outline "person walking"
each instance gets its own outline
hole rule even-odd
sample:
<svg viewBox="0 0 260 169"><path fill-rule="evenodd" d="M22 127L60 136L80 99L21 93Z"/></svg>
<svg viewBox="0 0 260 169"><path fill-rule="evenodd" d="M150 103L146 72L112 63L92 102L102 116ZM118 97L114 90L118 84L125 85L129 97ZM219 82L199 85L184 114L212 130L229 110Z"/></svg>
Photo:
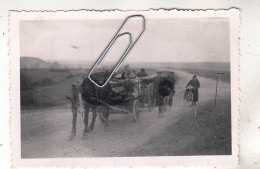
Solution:
<svg viewBox="0 0 260 169"><path fill-rule="evenodd" d="M196 102L200 101L199 100L199 95L198 88L200 88L200 84L199 80L198 80L196 75L193 76L193 77L186 86L187 87L191 86L192 88L193 100L192 105L196 105Z"/></svg>
<svg viewBox="0 0 260 169"><path fill-rule="evenodd" d="M153 88L155 91L156 104L159 108L158 112L158 116L159 118L163 118L164 116L164 107L163 102L165 97L162 93L161 95L161 92L159 92L163 90L160 90L162 86L161 85L162 80L163 82L162 71L160 70L157 71L157 76L154 80L153 84Z"/></svg>
<svg viewBox="0 0 260 169"><path fill-rule="evenodd" d="M168 97L172 88L172 84L167 78L163 77L162 76L162 71L160 70L157 71L157 76L153 78L149 79L143 79L143 82L153 83L153 91L156 102L156 106L160 107L159 108L158 112L158 116L159 118L163 118L164 117L165 107L164 102L166 97Z"/></svg>
<svg viewBox="0 0 260 169"><path fill-rule="evenodd" d="M172 107L173 97L175 94L175 81L174 72L172 71L170 71L170 73L168 77L168 78L172 84L171 95L170 93L169 100L169 106Z"/></svg>

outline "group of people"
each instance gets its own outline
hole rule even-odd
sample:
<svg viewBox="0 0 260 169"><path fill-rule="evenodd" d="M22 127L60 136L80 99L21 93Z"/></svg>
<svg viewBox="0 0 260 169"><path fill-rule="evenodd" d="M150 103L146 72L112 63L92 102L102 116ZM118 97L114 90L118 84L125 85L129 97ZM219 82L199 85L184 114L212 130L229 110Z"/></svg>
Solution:
<svg viewBox="0 0 260 169"><path fill-rule="evenodd" d="M157 76L154 78L148 79L144 79L142 84L145 86L146 83L153 83L153 94L155 98L156 102L156 104L159 108L158 117L164 117L165 97L169 97L169 103L168 101L169 106L172 106L172 103L173 97L175 93L175 81L174 72L170 71L168 76L162 76L162 70L158 70L157 72ZM192 88L186 90L191 90L193 97L192 105L196 105L199 99L199 94L198 90L200 86L200 83L195 74L185 87L190 87ZM125 68L124 72L122 74L122 79L130 79L138 77L140 78L149 76L148 75L143 67L141 70L139 73L135 74L135 70L131 69L130 65L126 65Z"/></svg>
<svg viewBox="0 0 260 169"><path fill-rule="evenodd" d="M149 75L146 73L144 67L143 69L142 67L140 72L136 74L135 70L130 67L130 65L126 65L125 68L125 69L121 76L123 80L124 79L132 79L138 77L145 77Z"/></svg>
<svg viewBox="0 0 260 169"><path fill-rule="evenodd" d="M145 90L148 84L151 83L153 84L152 91L153 97L155 98L156 106L160 107L159 108L158 118L159 117L160 118L164 117L165 103L165 98L168 97L169 99L169 103L168 101L169 106L172 106L172 99L175 92L175 81L174 72L170 71L168 76L164 76L162 75L163 71L158 69L157 73L157 77L145 78L142 77L146 77L149 75L145 72L145 68L141 68L140 72L136 74L135 73L134 69L131 69L130 65L126 65L123 73L122 74L122 79L132 79L137 77L142 78L141 86L141 90Z"/></svg>

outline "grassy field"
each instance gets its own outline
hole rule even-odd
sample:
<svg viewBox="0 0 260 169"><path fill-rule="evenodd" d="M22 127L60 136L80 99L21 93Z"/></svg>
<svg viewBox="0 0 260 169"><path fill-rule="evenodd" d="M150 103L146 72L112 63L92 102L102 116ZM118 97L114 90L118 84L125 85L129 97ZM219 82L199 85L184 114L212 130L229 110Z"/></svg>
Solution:
<svg viewBox="0 0 260 169"><path fill-rule="evenodd" d="M47 69L21 69L21 102L22 108L27 107L31 107L52 106L59 105L67 103L65 96L70 94L71 87L72 83L79 79L81 74L87 70L77 69L59 69L55 70Z"/></svg>
<svg viewBox="0 0 260 169"><path fill-rule="evenodd" d="M172 155L176 156L193 155L224 155L231 154L231 105L230 98L224 97L219 100L217 107L215 107L213 99L207 105L203 106L196 110L198 113L195 118L194 109L191 109L190 112L185 113L182 117L177 123L170 126L166 128L164 132L157 136L151 138L148 142L137 148L126 153L127 156L163 156Z"/></svg>
<svg viewBox="0 0 260 169"><path fill-rule="evenodd" d="M79 69L21 69L20 73L22 77L24 77L28 79L33 86L46 86L56 84L66 80L73 77L78 76L87 70ZM48 83L48 79L49 81L51 83Z"/></svg>

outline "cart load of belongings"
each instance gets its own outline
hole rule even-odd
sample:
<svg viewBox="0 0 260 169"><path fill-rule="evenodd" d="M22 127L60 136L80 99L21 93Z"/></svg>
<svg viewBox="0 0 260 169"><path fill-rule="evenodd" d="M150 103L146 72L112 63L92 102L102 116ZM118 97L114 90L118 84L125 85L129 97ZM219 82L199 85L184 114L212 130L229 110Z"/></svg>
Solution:
<svg viewBox="0 0 260 169"><path fill-rule="evenodd" d="M118 80L114 81L110 80L104 87L99 87L94 84L89 78L85 78L81 86L82 92L82 97L89 103L93 106L94 106L117 105L128 99L132 96L130 95L134 93L134 79L128 80ZM94 73L90 76L96 82L102 84L106 81L109 75L105 72L97 72L99 73Z"/></svg>
<svg viewBox="0 0 260 169"><path fill-rule="evenodd" d="M123 79L121 74L119 74L117 75L109 81L109 83L111 87L114 92L119 94L120 96L120 100L125 102L129 100L129 101L137 97L138 93L138 84L141 80L137 78L127 79Z"/></svg>
<svg viewBox="0 0 260 169"><path fill-rule="evenodd" d="M122 97L122 99L129 99L136 98L136 97L146 91L142 91L144 88L144 80L152 79L157 76L155 75L151 75L146 77L138 78L127 79L127 80L122 79L122 75L120 74L119 74L114 77L114 78L109 81L109 83L111 86L113 91L117 92L115 93L120 93L120 94ZM148 85L147 83L146 85Z"/></svg>

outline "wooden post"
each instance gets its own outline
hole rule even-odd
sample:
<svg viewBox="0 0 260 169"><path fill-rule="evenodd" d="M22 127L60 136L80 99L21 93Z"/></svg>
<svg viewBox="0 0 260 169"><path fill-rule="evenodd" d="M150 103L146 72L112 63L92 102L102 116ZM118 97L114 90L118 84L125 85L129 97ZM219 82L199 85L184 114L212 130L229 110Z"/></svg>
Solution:
<svg viewBox="0 0 260 169"><path fill-rule="evenodd" d="M217 76L216 87L215 100L215 107L217 103L217 91L218 79L218 73Z"/></svg>
<svg viewBox="0 0 260 169"><path fill-rule="evenodd" d="M218 72L217 75L216 87L215 100L215 107L217 103L217 93L218 79L219 75L223 75L225 73L221 72Z"/></svg>

